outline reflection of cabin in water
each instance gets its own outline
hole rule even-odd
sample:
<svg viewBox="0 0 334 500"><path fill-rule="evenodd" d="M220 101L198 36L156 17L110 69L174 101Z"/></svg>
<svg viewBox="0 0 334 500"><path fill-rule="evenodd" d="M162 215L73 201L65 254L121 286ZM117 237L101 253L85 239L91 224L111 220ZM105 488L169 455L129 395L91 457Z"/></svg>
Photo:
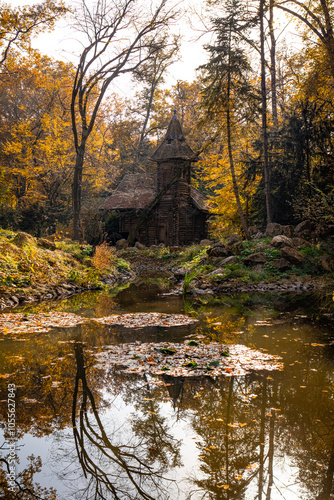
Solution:
<svg viewBox="0 0 334 500"><path fill-rule="evenodd" d="M156 174L148 173L126 174L113 194L109 197L101 208L106 211L116 211L118 215L118 231L123 237L127 237L142 210L153 201L161 190L168 185L170 185L150 212L138 230L136 236L137 240L144 244L149 245L163 243L167 245L183 245L197 242L207 237L207 226L206 222L209 215L207 198L190 184L190 176L191 162L196 161L194 153L185 140L179 120L175 113L168 127L165 137L152 156L150 160L157 162L157 170Z"/></svg>

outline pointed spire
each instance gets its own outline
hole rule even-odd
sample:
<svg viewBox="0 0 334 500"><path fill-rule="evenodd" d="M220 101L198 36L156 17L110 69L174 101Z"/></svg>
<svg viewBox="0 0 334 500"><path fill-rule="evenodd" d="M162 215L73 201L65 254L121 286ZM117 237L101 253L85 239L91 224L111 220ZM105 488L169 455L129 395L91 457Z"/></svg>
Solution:
<svg viewBox="0 0 334 500"><path fill-rule="evenodd" d="M183 134L181 125L177 117L176 110L175 110L172 118L167 129L166 135L161 143L153 154L151 160L158 162L165 161L172 159L177 159L188 160L194 158L194 153L187 143Z"/></svg>

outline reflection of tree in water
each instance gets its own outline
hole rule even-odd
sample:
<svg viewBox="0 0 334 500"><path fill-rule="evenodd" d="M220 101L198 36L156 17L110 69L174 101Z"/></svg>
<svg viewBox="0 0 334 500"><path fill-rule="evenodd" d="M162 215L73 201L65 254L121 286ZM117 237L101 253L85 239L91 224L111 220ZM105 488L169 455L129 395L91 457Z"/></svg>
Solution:
<svg viewBox="0 0 334 500"><path fill-rule="evenodd" d="M23 470L18 473L15 479L15 492L10 491L10 486L8 480L10 469L10 464L6 458L0 458L0 498L7 500L57 500L57 494L55 489L51 488L43 488L34 479L35 474L41 471L42 467L42 459L38 456L31 455L28 459L29 463Z"/></svg>
<svg viewBox="0 0 334 500"><path fill-rule="evenodd" d="M133 444L113 445L105 430L97 410L93 394L90 389L87 382L82 344L76 343L75 350L77 369L73 397L72 420L75 443L78 456L84 475L90 480L85 493L87 498L94 499L110 498L111 493L115 499L126 498L133 500L141 498L149 500L153 500L164 493L161 482L165 481L162 475L163 470L167 468L165 463L160 469L155 467L156 459L162 462L161 449L165 448L171 454L175 443L169 443L172 437L168 435L162 418L154 416L140 426L138 421L135 425L138 435L142 439ZM157 452L153 453L154 446L148 447L151 441L156 447ZM178 463L177 452L174 456L174 464ZM78 389L81 382L81 391ZM122 439L126 439L123 434Z"/></svg>
<svg viewBox="0 0 334 500"><path fill-rule="evenodd" d="M169 426L165 418L159 414L159 403L155 398L151 387L145 375L144 380L146 383L142 388L141 394L142 398L136 400L135 405L136 411L132 419L132 429L136 436L140 438L142 445L147 448L147 459L148 463L159 462L166 471L172 468L181 466L180 453L180 448L181 442L176 440L169 432Z"/></svg>

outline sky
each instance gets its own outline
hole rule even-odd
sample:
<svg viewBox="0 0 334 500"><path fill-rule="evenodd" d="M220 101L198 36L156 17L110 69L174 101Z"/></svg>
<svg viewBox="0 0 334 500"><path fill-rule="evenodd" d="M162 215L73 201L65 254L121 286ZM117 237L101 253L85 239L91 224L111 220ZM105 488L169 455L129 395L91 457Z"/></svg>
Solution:
<svg viewBox="0 0 334 500"><path fill-rule="evenodd" d="M191 17L191 26L187 15L183 15L175 26L173 26L173 31L182 35L182 41L180 59L171 66L167 77L165 86L169 87L176 84L179 80L192 81L196 75L196 69L207 61L207 55L203 45L210 40L210 34L203 35L203 25L198 16L194 13ZM76 63L76 58L74 54L80 55L81 50L81 46L78 42L78 35L69 24L69 20L60 20L52 32L41 35L33 40L33 47L53 58ZM293 26L287 22L286 18L277 20L276 25L276 34L280 39L287 37L291 48L293 43L298 43L298 38L292 36L293 30ZM130 82L130 77L120 79L116 79L111 90L125 97L131 97L134 89ZM205 0L170 0L172 5L176 3L180 7L188 12L192 9L196 9L200 13L203 9L205 4ZM42 3L42 0L5 0L14 7ZM64 0L69 5L73 5L74 1ZM152 0L142 0L145 2L149 5ZM93 1L88 0L88 3Z"/></svg>
<svg viewBox="0 0 334 500"><path fill-rule="evenodd" d="M191 28L188 20L184 14L177 24L173 28L174 32L183 36L182 41L180 57L180 61L176 61L170 68L169 74L166 80L166 86L175 85L179 80L192 81L196 75L196 68L206 62L206 53L203 47L203 37L199 41L201 24L194 16L198 31ZM71 52L79 54L81 47L77 40L78 35L70 28L68 20L60 20L52 32L43 34L33 40L32 46L48 56L58 59L75 63L76 59ZM130 95L133 90L127 78L127 82L122 80L115 81L113 90L126 97L130 97ZM14 7L42 3L42 0L7 0L5 1ZM191 6L201 10L202 6L204 2L200 0L180 0L179 5L184 8ZM73 5L73 2L69 2L65 0L65 3Z"/></svg>

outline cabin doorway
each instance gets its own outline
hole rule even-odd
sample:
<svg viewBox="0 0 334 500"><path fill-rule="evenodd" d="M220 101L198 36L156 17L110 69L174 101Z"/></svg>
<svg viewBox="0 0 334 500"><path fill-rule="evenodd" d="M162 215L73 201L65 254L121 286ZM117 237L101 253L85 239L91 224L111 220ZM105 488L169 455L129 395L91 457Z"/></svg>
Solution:
<svg viewBox="0 0 334 500"><path fill-rule="evenodd" d="M168 238L168 226L167 222L165 223L160 223L158 229L158 242L161 243L167 244Z"/></svg>

